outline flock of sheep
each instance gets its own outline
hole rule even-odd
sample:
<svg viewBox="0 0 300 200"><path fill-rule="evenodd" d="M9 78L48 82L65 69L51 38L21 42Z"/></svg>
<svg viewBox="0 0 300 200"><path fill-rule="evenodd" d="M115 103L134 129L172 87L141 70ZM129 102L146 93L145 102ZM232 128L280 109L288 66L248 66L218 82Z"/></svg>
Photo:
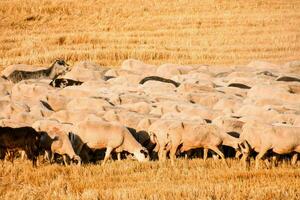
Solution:
<svg viewBox="0 0 300 200"><path fill-rule="evenodd" d="M226 166L226 158L233 153L247 166L254 155L257 169L262 158L269 168L269 158L277 159L284 155L291 159L292 164L297 164L297 153L300 153L300 61L295 61L280 65L259 61L254 61L245 66L220 66L164 64L159 66L149 65L137 60L130 59L124 61L119 68L106 68L91 62L82 62L70 67L64 60L57 60L49 67L39 67L20 64L8 66L2 71L0 90L0 127L0 153L2 160L9 156L12 160L16 152L21 152L35 162L37 156L42 153L52 162L61 160L54 155L60 155L66 165L71 160L81 163L96 162L101 156L101 150L105 150L102 165L115 153L117 158L131 157L140 161L155 159L157 154L159 160L171 159L173 165L176 158L184 153L188 156L203 150L203 159L207 158L209 152L215 157L220 157Z"/></svg>

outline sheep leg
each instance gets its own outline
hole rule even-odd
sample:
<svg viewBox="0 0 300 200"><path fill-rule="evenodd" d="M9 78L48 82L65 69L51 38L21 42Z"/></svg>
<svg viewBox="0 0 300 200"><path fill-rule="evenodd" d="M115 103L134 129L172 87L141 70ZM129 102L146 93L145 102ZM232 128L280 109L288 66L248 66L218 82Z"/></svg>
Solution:
<svg viewBox="0 0 300 200"><path fill-rule="evenodd" d="M53 162L52 162L54 158L54 156L51 151L47 151L46 149L44 156L44 160L46 160L50 162L50 164L53 164Z"/></svg>
<svg viewBox="0 0 300 200"><path fill-rule="evenodd" d="M214 152L212 152L212 156L214 160L218 160L219 159L219 155Z"/></svg>
<svg viewBox="0 0 300 200"><path fill-rule="evenodd" d="M162 150L160 148L158 151L158 157L159 161L162 161Z"/></svg>
<svg viewBox="0 0 300 200"><path fill-rule="evenodd" d="M171 165L174 166L174 162L176 158L176 154L177 148L179 146L172 146L171 151L170 149L170 153Z"/></svg>
<svg viewBox="0 0 300 200"><path fill-rule="evenodd" d="M43 160L49 160L50 161L49 155L47 151L45 151L44 154L43 158L45 159Z"/></svg>
<svg viewBox="0 0 300 200"><path fill-rule="evenodd" d="M166 161L167 157L167 152L164 148L162 151L162 160L165 161Z"/></svg>
<svg viewBox="0 0 300 200"><path fill-rule="evenodd" d="M171 142L168 142L165 146L164 150L163 148L164 152L164 157L165 161L167 158L168 151L169 153L173 145ZM176 155L176 150L175 153Z"/></svg>
<svg viewBox="0 0 300 200"><path fill-rule="evenodd" d="M14 163L14 159L15 153L14 152L10 152L9 157L10 160L13 165Z"/></svg>
<svg viewBox="0 0 300 200"><path fill-rule="evenodd" d="M32 155L32 165L33 167L37 167L37 157L34 155Z"/></svg>
<svg viewBox="0 0 300 200"><path fill-rule="evenodd" d="M37 155L38 155L36 151L35 153L35 149L33 147L29 148L31 147L27 147L26 150L26 152L29 160L30 159L32 161L32 165L33 167L37 167Z"/></svg>
<svg viewBox="0 0 300 200"><path fill-rule="evenodd" d="M224 149L222 145L220 147L219 145L219 149L223 154L225 158L224 152ZM213 155L214 160L215 159L219 159L219 155Z"/></svg>
<svg viewBox="0 0 300 200"><path fill-rule="evenodd" d="M53 161L55 160L54 156L55 157L54 153L53 153L49 151L48 152L48 157L50 154L50 164L51 164L55 163Z"/></svg>
<svg viewBox="0 0 300 200"><path fill-rule="evenodd" d="M229 168L228 164L227 163L224 155L220 150L218 147L211 147L210 149L216 153L220 156L225 166Z"/></svg>
<svg viewBox="0 0 300 200"><path fill-rule="evenodd" d="M166 159L166 154L167 154L166 150L160 148L158 154L159 152L158 156L160 161L165 161Z"/></svg>
<svg viewBox="0 0 300 200"><path fill-rule="evenodd" d="M265 159L264 162L267 168L270 169L271 165L268 159Z"/></svg>
<svg viewBox="0 0 300 200"><path fill-rule="evenodd" d="M25 151L22 151L20 152L21 156L21 160L24 160L25 158L25 154L26 156Z"/></svg>
<svg viewBox="0 0 300 200"><path fill-rule="evenodd" d="M38 158L40 154L37 146L36 146L32 148L33 159L33 163L36 168L39 162ZM27 155L26 151L25 150L25 155Z"/></svg>
<svg viewBox="0 0 300 200"><path fill-rule="evenodd" d="M63 159L63 162L66 167L68 165L67 160L67 156L66 155L62 155Z"/></svg>
<svg viewBox="0 0 300 200"><path fill-rule="evenodd" d="M113 149L112 147L107 147L105 154L104 160L103 161L101 165L104 166L107 161L110 157L111 153Z"/></svg>
<svg viewBox="0 0 300 200"><path fill-rule="evenodd" d="M298 158L298 153L294 153L292 157L291 165L292 164L294 167L296 165Z"/></svg>
<svg viewBox="0 0 300 200"><path fill-rule="evenodd" d="M117 152L117 160L120 161L121 161L121 152Z"/></svg>
<svg viewBox="0 0 300 200"><path fill-rule="evenodd" d="M274 165L276 167L278 165L277 160L278 162L278 157L274 155L273 157L272 155L272 165Z"/></svg>
<svg viewBox="0 0 300 200"><path fill-rule="evenodd" d="M184 159L187 160L188 158L188 153L187 151L184 155Z"/></svg>
<svg viewBox="0 0 300 200"><path fill-rule="evenodd" d="M243 154L239 151L236 151L235 156L236 160L237 159Z"/></svg>
<svg viewBox="0 0 300 200"><path fill-rule="evenodd" d="M243 154L242 158L241 159L242 163L243 162L245 170L246 168L247 170L250 165L250 162L249 155L247 154Z"/></svg>
<svg viewBox="0 0 300 200"><path fill-rule="evenodd" d="M6 163L8 160L9 159L8 154L8 150L6 149L2 152L4 152L3 155L4 153L3 161Z"/></svg>
<svg viewBox="0 0 300 200"><path fill-rule="evenodd" d="M269 149L265 149L261 151L260 151L258 155L256 156L255 161L255 168L258 169L259 169L259 165L260 159L262 159L264 155L265 155L268 150Z"/></svg>
<svg viewBox="0 0 300 200"><path fill-rule="evenodd" d="M204 163L207 159L208 153L208 149L206 148L204 148L203 151L203 155Z"/></svg>

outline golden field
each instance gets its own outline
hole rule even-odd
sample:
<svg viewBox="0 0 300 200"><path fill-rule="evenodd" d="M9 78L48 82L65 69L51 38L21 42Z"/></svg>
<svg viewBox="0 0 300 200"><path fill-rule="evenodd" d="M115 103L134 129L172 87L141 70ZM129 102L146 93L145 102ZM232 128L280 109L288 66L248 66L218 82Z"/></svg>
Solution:
<svg viewBox="0 0 300 200"><path fill-rule="evenodd" d="M0 198L4 200L9 199L35 199L39 200L56 199L171 199L260 199L300 199L300 171L299 167L293 167L286 162L273 169L265 169L255 170L253 165L249 171L243 169L238 161L234 160L228 160L231 168L224 168L221 161L215 161L209 158L206 163L201 159L196 159L190 160L178 159L173 167L170 162L162 163L158 162L140 163L128 160L120 161L109 161L105 167L98 165L87 165L79 167L75 166L64 166L44 164L33 170L30 162L22 162L17 160L13 166L9 161L0 167Z"/></svg>
<svg viewBox="0 0 300 200"><path fill-rule="evenodd" d="M233 1L219 0L205 0L197 1L185 0L173 1L165 0L161 1L119 0L76 0L0 0L0 66L4 67L10 64L22 63L50 65L58 57L68 60L71 64L77 61L90 60L105 66L118 66L124 59L133 58L141 60L147 63L158 64L170 62L180 64L215 64L219 65L246 64L255 59L259 59L276 63L282 63L300 58L300 2L293 0L281 0L251 1L237 0Z"/></svg>
<svg viewBox="0 0 300 200"><path fill-rule="evenodd" d="M144 62L157 65L169 62L179 64L242 65L254 60L263 60L280 64L300 58L300 0L276 0L254 1L237 0L233 1L221 0L203 0L199 1L185 0L174 1L106 0L0 0L0 69L10 64L23 63L38 65L48 65L58 58L63 58L72 64L79 61L89 60L104 66L119 66L125 59L134 58ZM36 200L59 199L176 199L273 199L300 199L300 168L291 166L288 162L282 162L277 168L255 170L253 165L250 170L245 170L237 160L228 159L231 168L224 168L220 160L214 161L210 158L206 163L201 159L178 159L173 167L169 161L163 163L158 161L145 163L127 160L121 161L110 161L103 168L99 165L66 166L43 164L33 169L29 161L16 160L14 164L0 160L0 199L32 199Z"/></svg>

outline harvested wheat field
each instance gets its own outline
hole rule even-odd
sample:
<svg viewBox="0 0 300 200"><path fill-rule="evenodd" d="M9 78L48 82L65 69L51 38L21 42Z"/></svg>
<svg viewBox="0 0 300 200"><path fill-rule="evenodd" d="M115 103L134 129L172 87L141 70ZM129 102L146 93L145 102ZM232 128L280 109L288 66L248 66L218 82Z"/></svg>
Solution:
<svg viewBox="0 0 300 200"><path fill-rule="evenodd" d="M157 1L61 0L0 0L0 199L211 199L300 199L300 42L300 2L279 0L253 1L204 0L200 1Z"/></svg>
<svg viewBox="0 0 300 200"><path fill-rule="evenodd" d="M181 64L216 64L220 65L239 64L245 64L254 59L261 59L277 63L281 63L299 58L300 52L299 36L300 32L300 2L283 0L249 1L238 0L236 1L214 0L191 1L187 0L173 1L166 0L157 2L132 0L111 1L107 0L98 1L44 0L13 0L9 1L0 1L0 63L2 67L11 64L21 63L32 64L48 64L59 57L73 62L85 60L90 60L104 66L119 66L124 59L133 58L153 64L158 64L170 62Z"/></svg>
<svg viewBox="0 0 300 200"><path fill-rule="evenodd" d="M299 199L300 191L299 187L300 183L300 176L299 167L293 168L286 164L282 164L274 169L268 170L248 171L241 169L238 163L232 159L230 162L231 168L226 170L220 164L210 160L206 163L199 159L192 160L179 160L173 168L169 162L161 165L157 162L141 163L131 161L113 162L104 167L89 165L80 167L72 166L65 167L57 165L52 166L48 165L42 166L33 170L29 163L19 163L17 160L14 166L9 163L1 167L0 173L1 177L0 194L1 199L115 199L295 199Z"/></svg>

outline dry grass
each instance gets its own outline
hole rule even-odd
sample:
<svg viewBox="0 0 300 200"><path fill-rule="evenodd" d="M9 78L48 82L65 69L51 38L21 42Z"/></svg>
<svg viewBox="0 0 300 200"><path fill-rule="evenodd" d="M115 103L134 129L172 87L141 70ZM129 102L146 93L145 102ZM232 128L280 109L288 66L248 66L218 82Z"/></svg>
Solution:
<svg viewBox="0 0 300 200"><path fill-rule="evenodd" d="M48 64L58 57L64 58L72 63L84 60L90 60L106 66L117 66L126 58L136 58L148 63L159 64L169 62L187 64L216 64L226 65L247 63L254 59L260 59L277 63L281 63L300 58L300 1L275 0L255 1L237 0L233 1L219 0L204 0L198 1L184 0L176 1L104 0L100 1L90 0L0 0L0 68L15 63ZM220 162L214 162L210 160L206 163L198 159L176 161L176 168L167 163L163 164L158 162L142 163L130 161L112 162L103 167L96 165L87 165L82 167L50 165L42 165L36 169L32 168L30 162L16 161L14 165L0 161L0 199L168 199L300 199L300 169L284 164L270 170L243 170L237 161L230 160L231 168L226 170Z"/></svg>
<svg viewBox="0 0 300 200"><path fill-rule="evenodd" d="M31 163L18 161L13 165L8 162L0 167L0 198L4 200L9 199L94 199L186 199L273 199L300 199L300 171L299 167L293 167L286 163L283 163L276 168L269 170L265 169L257 170L251 169L249 172L241 168L240 163L234 160L229 160L231 168L226 170L220 161L215 162L210 158L206 163L201 159L186 160L180 159L176 161L176 167L172 167L169 162L165 163L154 162L146 163L139 163L135 161L126 160L121 162L113 161L102 167L99 165L88 165L81 167L73 166L43 165L34 170L31 166Z"/></svg>
<svg viewBox="0 0 300 200"><path fill-rule="evenodd" d="M1 0L0 5L0 67L15 63L48 64L60 56L72 62L87 60L91 60L106 66L115 66L120 64L124 59L131 58L139 59L149 63L159 64L168 62L188 64L219 64L223 65L236 64L245 64L254 59L260 59L280 63L300 58L300 1L288 0L247 1L241 0L230 1L222 0L208 0L194 1L188 0L172 1L166 0L160 1L120 0L116 1L106 0L97 1L91 0Z"/></svg>

